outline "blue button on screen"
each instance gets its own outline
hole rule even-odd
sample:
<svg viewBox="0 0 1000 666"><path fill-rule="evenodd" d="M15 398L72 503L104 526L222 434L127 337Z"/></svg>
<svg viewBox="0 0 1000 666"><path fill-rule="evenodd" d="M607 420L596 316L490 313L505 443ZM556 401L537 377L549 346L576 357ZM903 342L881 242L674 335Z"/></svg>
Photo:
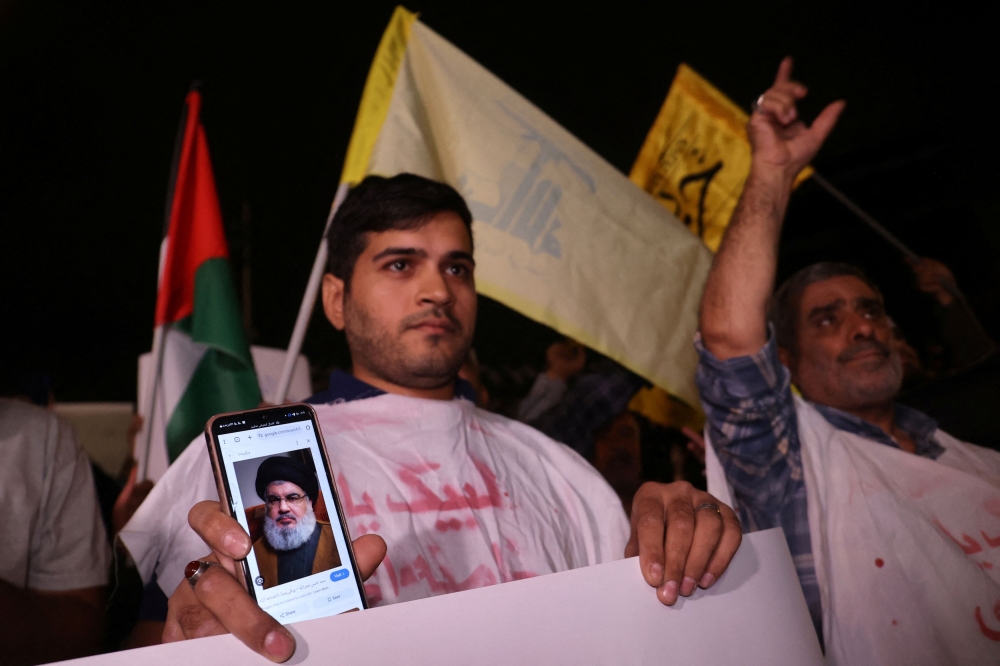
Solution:
<svg viewBox="0 0 1000 666"><path fill-rule="evenodd" d="M342 568L334 571L331 573L330 578L333 581L337 581L345 579L349 576L349 572L346 568Z"/></svg>

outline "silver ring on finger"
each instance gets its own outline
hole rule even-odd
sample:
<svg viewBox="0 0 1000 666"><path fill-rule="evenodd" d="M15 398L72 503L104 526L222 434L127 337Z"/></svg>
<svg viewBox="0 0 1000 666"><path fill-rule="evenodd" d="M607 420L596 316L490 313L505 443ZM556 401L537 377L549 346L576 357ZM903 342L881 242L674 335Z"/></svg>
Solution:
<svg viewBox="0 0 1000 666"><path fill-rule="evenodd" d="M695 512L705 509L709 509L715 511L721 519L722 515L721 510L718 505L711 503L706 503L701 504L695 508Z"/></svg>
<svg viewBox="0 0 1000 666"><path fill-rule="evenodd" d="M186 564L184 572L185 578L193 589L198 581L210 567L218 567L222 565L214 562L200 560L195 560Z"/></svg>
<svg viewBox="0 0 1000 666"><path fill-rule="evenodd" d="M760 109L764 102L766 93L762 93L757 99L752 102L751 107L751 113L757 112Z"/></svg>

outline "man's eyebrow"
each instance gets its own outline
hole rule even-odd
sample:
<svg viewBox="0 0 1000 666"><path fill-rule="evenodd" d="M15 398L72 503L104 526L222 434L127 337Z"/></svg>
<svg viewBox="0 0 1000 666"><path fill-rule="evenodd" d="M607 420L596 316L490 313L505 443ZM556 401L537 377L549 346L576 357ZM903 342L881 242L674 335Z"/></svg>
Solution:
<svg viewBox="0 0 1000 666"><path fill-rule="evenodd" d="M471 253L465 251L458 250L450 252L446 255L446 258L454 260L465 260L475 265L475 261Z"/></svg>
<svg viewBox="0 0 1000 666"><path fill-rule="evenodd" d="M811 309L807 316L807 319L812 320L818 316L830 314L843 307L847 304L844 299L836 299L836 300L825 305L815 307Z"/></svg>
<svg viewBox="0 0 1000 666"><path fill-rule="evenodd" d="M384 250L373 257L372 261L377 262L382 259L391 256L415 256L423 258L427 257L427 251L411 247L407 248L399 247L391 247Z"/></svg>

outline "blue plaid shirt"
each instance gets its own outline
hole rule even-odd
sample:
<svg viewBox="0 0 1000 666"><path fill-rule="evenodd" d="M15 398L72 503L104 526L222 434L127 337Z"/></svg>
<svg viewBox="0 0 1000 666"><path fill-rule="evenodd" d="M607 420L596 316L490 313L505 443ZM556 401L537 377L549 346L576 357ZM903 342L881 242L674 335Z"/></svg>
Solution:
<svg viewBox="0 0 1000 666"><path fill-rule="evenodd" d="M755 354L721 361L704 348L699 335L694 342L700 356L697 380L712 442L731 486L745 533L779 526L783 529L817 633L822 643L822 610L810 539L806 490L803 475L800 443L789 372L780 362L772 329L769 341ZM896 404L895 423L915 440L917 454L933 460L945 451L933 438L938 423L920 411ZM832 426L897 449L899 445L879 427L834 408L812 403Z"/></svg>
<svg viewBox="0 0 1000 666"><path fill-rule="evenodd" d="M569 386L562 380L549 378L543 373L537 377L531 391L518 408L518 419L534 427L553 439L569 446L588 459L592 456L594 447L594 433L611 422L626 409L631 399L646 383L641 377L614 364L607 363L600 371L583 374Z"/></svg>

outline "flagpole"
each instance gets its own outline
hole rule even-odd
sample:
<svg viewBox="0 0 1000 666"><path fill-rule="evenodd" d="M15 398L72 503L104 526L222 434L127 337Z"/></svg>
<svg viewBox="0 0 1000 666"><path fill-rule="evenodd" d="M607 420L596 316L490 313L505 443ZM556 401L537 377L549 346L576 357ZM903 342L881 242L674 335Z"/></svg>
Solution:
<svg viewBox="0 0 1000 666"><path fill-rule="evenodd" d="M843 193L818 173L814 171L811 178L819 185L867 224L870 228L880 235L903 254L907 259L913 262L919 261L920 257L888 230L872 216L856 204ZM964 297L955 284L943 281L940 284L956 299L964 301Z"/></svg>
<svg viewBox="0 0 1000 666"><path fill-rule="evenodd" d="M165 349L165 338L168 325L154 326L154 335L151 355L154 363L152 383L146 392L148 402L142 410L145 434L144 454L136 477L141 481L146 480L149 466L156 405L156 395L159 389L162 372L162 365ZM169 231L176 185L177 176L189 110L186 100L183 105L175 138L175 144L169 176L163 227L163 237L159 250L157 281L157 301L162 282L169 242ZM202 83L198 80L194 80L189 88L189 92L198 90ZM166 441L166 423L164 419L164 441Z"/></svg>
<svg viewBox="0 0 1000 666"><path fill-rule="evenodd" d="M145 440L144 445L144 453L140 461L137 476L137 481L146 481L151 453L152 436L155 419L156 399L160 383L165 346L164 341L166 326L157 326L154 331L153 347L151 356L154 363L153 371L150 382L147 386L145 405L141 406L141 413L144 419Z"/></svg>
<svg viewBox="0 0 1000 666"><path fill-rule="evenodd" d="M348 193L348 183L341 183L338 188L327 219L323 234L300 307L288 348L276 392L273 398L276 405L284 402L290 385L295 363L298 357L317 297L321 280L325 271L328 251L326 240L326 234L337 211Z"/></svg>
<svg viewBox="0 0 1000 666"><path fill-rule="evenodd" d="M838 189L818 173L814 171L812 178L819 185L867 224L877 233L900 251L907 259L919 260L919 256L904 244L873 217L857 205Z"/></svg>

